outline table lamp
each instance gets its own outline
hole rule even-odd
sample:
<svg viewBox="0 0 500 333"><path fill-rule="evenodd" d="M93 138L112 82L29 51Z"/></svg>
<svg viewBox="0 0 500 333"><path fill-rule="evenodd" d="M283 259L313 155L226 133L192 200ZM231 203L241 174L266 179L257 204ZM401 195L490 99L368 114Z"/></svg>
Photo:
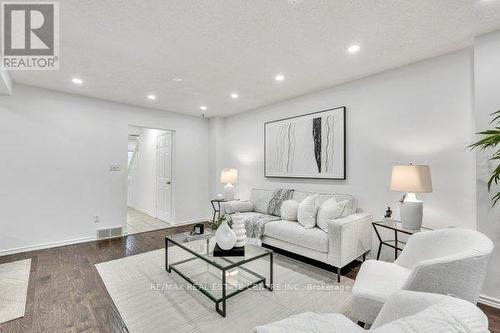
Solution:
<svg viewBox="0 0 500 333"><path fill-rule="evenodd" d="M233 200L234 198L234 184L236 183L237 179L237 173L238 175L237 169L231 168L226 168L221 171L221 177L220 181L225 184L224 189L224 198L227 200Z"/></svg>
<svg viewBox="0 0 500 333"><path fill-rule="evenodd" d="M407 192L400 201L401 203L401 211L400 209L401 221L404 227L413 230L418 230L421 228L423 216L423 202L418 200L415 193L425 193L432 192L432 186L430 168L426 165L414 165L410 164L405 166L394 166L392 170L391 183L391 191Z"/></svg>

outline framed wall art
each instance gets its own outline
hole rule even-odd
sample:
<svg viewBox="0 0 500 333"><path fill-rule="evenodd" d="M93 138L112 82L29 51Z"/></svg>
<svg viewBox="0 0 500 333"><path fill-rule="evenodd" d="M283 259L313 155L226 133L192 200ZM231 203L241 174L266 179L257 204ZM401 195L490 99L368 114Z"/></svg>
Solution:
<svg viewBox="0 0 500 333"><path fill-rule="evenodd" d="M305 178L330 179L346 179L346 107L339 107L331 109L264 123L264 168L266 177Z"/></svg>

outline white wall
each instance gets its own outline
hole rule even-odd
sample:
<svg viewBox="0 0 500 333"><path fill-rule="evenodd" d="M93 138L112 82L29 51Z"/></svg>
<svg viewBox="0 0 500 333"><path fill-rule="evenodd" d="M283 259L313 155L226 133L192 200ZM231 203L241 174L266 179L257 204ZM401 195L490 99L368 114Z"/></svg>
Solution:
<svg viewBox="0 0 500 333"><path fill-rule="evenodd" d="M402 194L389 191L389 180L392 166L409 162L431 165L434 192L420 196L425 202L424 208L425 212L424 225L431 227L458 226L476 229L475 192L475 158L466 148L472 141L473 128L472 101L472 50L467 49L449 55L414 64L302 97L227 118L225 126L225 158L223 164L239 168L239 197L246 198L252 187L276 188L283 187L328 192L351 193L358 198L360 207L378 217L382 216L387 206L392 206L395 213L399 217L398 200ZM326 109L343 105L347 106L347 181L265 178L263 166L263 128L264 122Z"/></svg>
<svg viewBox="0 0 500 333"><path fill-rule="evenodd" d="M126 176L128 125L175 130L176 145L174 194L175 222L209 217L208 187L209 181L206 163L208 156L208 125L206 120L172 113L136 107L15 84L12 96L0 96L0 199L0 251L17 248L67 240L93 237L97 226L93 220L93 215L101 215L101 225L126 225ZM121 163L122 172L109 172L109 166L113 163Z"/></svg>
<svg viewBox="0 0 500 333"><path fill-rule="evenodd" d="M489 115L493 112L500 110L500 95L499 91L500 83L500 31L475 39L475 50L474 56L475 62L475 118L478 131L493 127L488 123L491 119ZM494 150L486 152L477 152L477 212L478 230L489 236L495 244L495 248L483 290L483 294L497 299L496 302L500 305L500 204L491 209L491 200L492 195L500 190L500 186L494 186L489 194L487 190L487 183L489 176L498 163L487 161Z"/></svg>
<svg viewBox="0 0 500 333"><path fill-rule="evenodd" d="M209 141L210 151L209 168L210 180L209 187L210 194L214 199L217 194L223 193L223 184L220 183L220 174L222 169L230 166L225 165L225 147L224 143L225 133L225 118L219 117L214 117L209 119Z"/></svg>
<svg viewBox="0 0 500 333"><path fill-rule="evenodd" d="M136 153L133 163L128 173L128 206L154 217L156 217L156 202L157 198L156 187L157 187L156 180L156 150L157 136L167 133L167 131L162 130L145 128L129 127L134 133L138 132L140 136L138 141Z"/></svg>

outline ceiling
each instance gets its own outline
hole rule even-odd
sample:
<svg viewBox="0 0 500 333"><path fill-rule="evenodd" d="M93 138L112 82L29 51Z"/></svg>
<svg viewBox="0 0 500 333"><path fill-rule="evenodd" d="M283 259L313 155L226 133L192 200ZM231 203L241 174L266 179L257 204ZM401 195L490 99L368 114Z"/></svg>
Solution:
<svg viewBox="0 0 500 333"><path fill-rule="evenodd" d="M133 1L89 0L60 0L61 22L61 67L59 71L11 71L14 82L27 84L104 99L193 115L226 116L333 86L351 80L472 45L473 36L500 29L500 0L229 0L137 0ZM362 47L357 54L347 54L346 49L355 43ZM285 79L281 83L274 80L276 73L284 73ZM71 82L73 77L81 78L84 84L76 85ZM157 95L157 99L153 101L145 97L149 94ZM232 91L240 94L238 99L230 98ZM207 105L207 111L200 111L201 105ZM183 79L179 83L174 78Z"/></svg>

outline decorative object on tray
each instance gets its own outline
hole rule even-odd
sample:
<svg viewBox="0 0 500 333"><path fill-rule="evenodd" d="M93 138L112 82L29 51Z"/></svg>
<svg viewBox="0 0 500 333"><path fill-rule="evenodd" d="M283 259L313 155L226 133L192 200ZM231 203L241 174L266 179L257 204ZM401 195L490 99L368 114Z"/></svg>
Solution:
<svg viewBox="0 0 500 333"><path fill-rule="evenodd" d="M215 235L216 237L216 242L219 247L224 250L228 250L234 247L237 240L236 235L229 225L229 222L232 221L230 216L224 214L218 221L222 221L217 228Z"/></svg>
<svg viewBox="0 0 500 333"><path fill-rule="evenodd" d="M184 232L184 236L185 235L187 240L190 241L200 239L204 239L208 237L211 237L209 236L214 234L214 233L210 228L206 228L203 234L196 234L192 232L194 231Z"/></svg>
<svg viewBox="0 0 500 333"><path fill-rule="evenodd" d="M339 107L327 110L265 123L265 136L264 159L265 177L315 178L324 179L346 179L345 170L346 155L345 150L346 135L345 116L346 107Z"/></svg>
<svg viewBox="0 0 500 333"><path fill-rule="evenodd" d="M392 170L391 183L391 190L402 192L406 192L401 199L401 208L400 213L403 226L408 229L414 230L418 230L421 228L423 216L423 202L417 199L415 193L425 193L432 192L432 186L430 168L426 165L404 165L394 166Z"/></svg>
<svg viewBox="0 0 500 333"><path fill-rule="evenodd" d="M236 235L237 240L235 244L235 247L242 247L246 244L247 238L246 236L245 221L240 215L242 215L239 213L235 213L232 217L233 224L232 225L232 229Z"/></svg>
<svg viewBox="0 0 500 333"><path fill-rule="evenodd" d="M200 223L198 223L193 226L192 234L196 235L200 235L204 233L204 224Z"/></svg>
<svg viewBox="0 0 500 333"><path fill-rule="evenodd" d="M220 181L225 184L224 189L224 199L229 200L233 200L234 198L234 184L236 183L238 174L237 169L231 168L226 168L221 171L221 176Z"/></svg>

